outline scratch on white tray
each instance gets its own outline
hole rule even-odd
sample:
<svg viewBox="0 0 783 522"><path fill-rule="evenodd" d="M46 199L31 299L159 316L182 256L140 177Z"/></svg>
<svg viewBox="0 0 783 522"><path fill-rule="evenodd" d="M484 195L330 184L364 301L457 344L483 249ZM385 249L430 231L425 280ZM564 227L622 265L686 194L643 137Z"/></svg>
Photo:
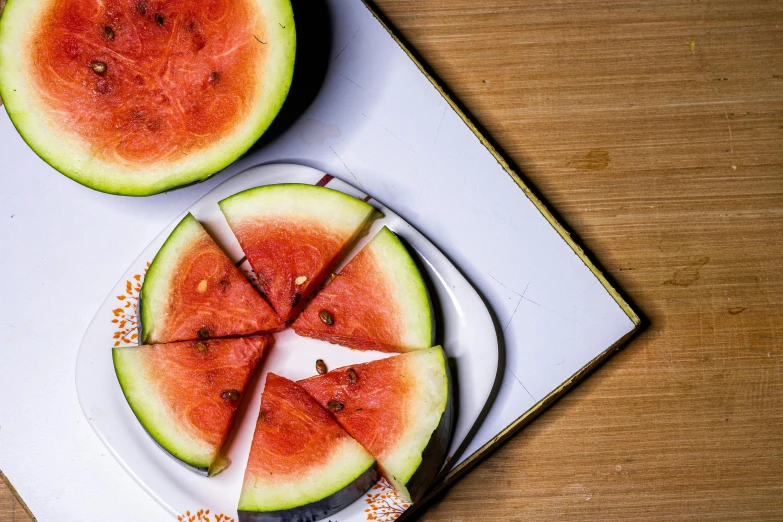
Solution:
<svg viewBox="0 0 783 522"><path fill-rule="evenodd" d="M427 185L428 177L424 176L422 180L422 182L419 187L419 190L417 198L420 201L422 199L424 191Z"/></svg>
<svg viewBox="0 0 783 522"><path fill-rule="evenodd" d="M354 85L361 90L364 90L361 86L343 74L338 72L339 75L343 78L349 82Z"/></svg>
<svg viewBox="0 0 783 522"><path fill-rule="evenodd" d="M510 222L495 211L491 211L492 214L507 225L513 230L518 230L516 226L512 223Z"/></svg>
<svg viewBox="0 0 783 522"><path fill-rule="evenodd" d="M541 308L565 319L569 321L571 321L578 322L573 319L563 314L542 305L526 297L522 296L522 299L524 299L529 302Z"/></svg>
<svg viewBox="0 0 783 522"><path fill-rule="evenodd" d="M359 179L351 170L347 165L330 145L327 145L334 154L343 165L345 168L351 175L356 181L358 183L360 188L364 188L360 180Z"/></svg>
<svg viewBox="0 0 783 522"><path fill-rule="evenodd" d="M499 284L516 295L521 298L523 297L523 294L520 294L516 291L503 283L498 279L495 277L490 273L488 273L489 276ZM529 282L526 288L526 290L529 285Z"/></svg>
<svg viewBox="0 0 783 522"><path fill-rule="evenodd" d="M507 322L503 329L504 334L506 330L510 325L518 310L522 300L526 298L524 296L530 284L530 282L528 282L522 294L521 295L517 294L520 298L518 301L513 313Z"/></svg>
<svg viewBox="0 0 783 522"><path fill-rule="evenodd" d="M436 144L439 136L439 132L440 132L447 108L445 106L439 124L434 141Z"/></svg>
<svg viewBox="0 0 783 522"><path fill-rule="evenodd" d="M359 27L354 33L350 40L349 41L337 54L334 58L331 63L334 63L339 57L348 47L353 41L361 29L361 27Z"/></svg>
<svg viewBox="0 0 783 522"><path fill-rule="evenodd" d="M556 367L562 365L566 360L564 357L562 360L555 364L543 367L538 369L538 370L542 370Z"/></svg>
<svg viewBox="0 0 783 522"><path fill-rule="evenodd" d="M524 294L529 286L531 282L528 282L522 294L520 294L511 288L507 286L500 281L491 274L487 274L500 285L516 295L519 299L512 314L504 326L502 331L504 334L517 312L522 299L524 298Z"/></svg>
<svg viewBox="0 0 783 522"><path fill-rule="evenodd" d="M416 151L409 145L395 134L386 127L382 125L380 126L409 149L415 153Z"/></svg>
<svg viewBox="0 0 783 522"><path fill-rule="evenodd" d="M520 298L517 303L513 312L511 316L503 328L503 333L505 333L517 312L522 299Z"/></svg>
<svg viewBox="0 0 783 522"><path fill-rule="evenodd" d="M511 367L507 365L506 367L511 374L514 378L531 398L535 401L536 401L536 399L529 391L515 374L511 368Z"/></svg>

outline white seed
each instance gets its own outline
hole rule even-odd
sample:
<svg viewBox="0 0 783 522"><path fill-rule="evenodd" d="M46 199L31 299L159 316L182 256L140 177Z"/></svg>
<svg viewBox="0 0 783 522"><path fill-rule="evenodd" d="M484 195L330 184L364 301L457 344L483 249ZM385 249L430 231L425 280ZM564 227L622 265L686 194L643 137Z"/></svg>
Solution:
<svg viewBox="0 0 783 522"><path fill-rule="evenodd" d="M295 279L295 283L298 285L300 285L306 282L308 278L307 277L307 276L302 275L304 276L300 276Z"/></svg>
<svg viewBox="0 0 783 522"><path fill-rule="evenodd" d="M207 281L206 279L200 281L197 287L197 292L202 293L206 292L208 285Z"/></svg>

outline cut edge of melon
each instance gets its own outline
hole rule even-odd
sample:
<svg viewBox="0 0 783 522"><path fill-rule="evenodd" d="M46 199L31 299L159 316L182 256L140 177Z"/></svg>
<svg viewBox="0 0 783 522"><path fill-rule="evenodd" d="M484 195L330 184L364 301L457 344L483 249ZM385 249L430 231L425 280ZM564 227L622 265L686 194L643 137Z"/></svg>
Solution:
<svg viewBox="0 0 783 522"><path fill-rule="evenodd" d="M433 314L430 296L420 271L411 254L398 236L388 228L384 226L368 244L378 263L387 272L387 279L397 292L397 302L401 303L402 323L405 327L401 348L409 350L418 350L432 347L434 339Z"/></svg>
<svg viewBox="0 0 783 522"><path fill-rule="evenodd" d="M218 204L221 210L232 227L240 226L243 221L261 219L271 217L276 219L311 220L324 223L328 226L337 226L342 234L358 233L366 229L366 223L376 216L374 207L363 201L339 191L314 185L291 183L283 183L257 187L240 192L222 200Z"/></svg>
<svg viewBox="0 0 783 522"><path fill-rule="evenodd" d="M340 447L335 450L328 462L316 469L312 469L295 484L281 483L273 488L243 488L240 497L238 510L249 512L265 512L286 511L317 503L339 493L359 481L376 467L375 459L357 442L349 436L345 436ZM292 498L298 488L298 496ZM375 483L374 479L370 485Z"/></svg>
<svg viewBox="0 0 783 522"><path fill-rule="evenodd" d="M188 213L173 230L159 250L150 265L144 277L139 297L139 315L141 319L141 340L142 344L154 343L159 342L155 334L158 324L158 319L162 319L165 315L165 304L171 275L176 266L183 250L187 249L193 241L208 234L203 227L192 214Z"/></svg>
<svg viewBox="0 0 783 522"><path fill-rule="evenodd" d="M23 139L37 155L64 175L81 184L105 193L133 196L146 196L207 179L232 163L248 150L270 126L285 102L292 82L296 49L296 33L290 0L254 0L269 19L267 44L270 55L258 80L265 86L256 103L253 115L247 118L238 129L221 139L204 151L189 154L186 160L141 168L137 165L122 165L101 160L90 154L89 145L49 124L49 111L24 73L28 35L27 28L37 20L51 0L8 0L0 19L0 94L12 123Z"/></svg>
<svg viewBox="0 0 783 522"><path fill-rule="evenodd" d="M451 386L448 364L445 354L440 345L428 349L411 352L397 356L407 358L406 364L410 371L416 375L415 381L423 386L416 395L417 400L413 404L413 411L408 412L409 416L417 420L415 424L416 430L407 430L404 437L398 443L398 450L378 463L387 479L408 503L418 499L412 499L408 487L410 480L422 465L432 464L439 469L445 454L432 456L439 461L435 464L423 462L423 455L434 437L439 435L439 429L451 402ZM446 426L446 439L450 438L451 426ZM449 417L446 422L452 422Z"/></svg>
<svg viewBox="0 0 783 522"><path fill-rule="evenodd" d="M176 424L171 416L167 407L154 392L154 387L150 386L148 380L144 377L145 373L140 355L141 347L113 347L112 354L115 371L124 395L132 411L145 430L157 444L174 457L201 474L206 474L220 450L209 446L176 428Z"/></svg>

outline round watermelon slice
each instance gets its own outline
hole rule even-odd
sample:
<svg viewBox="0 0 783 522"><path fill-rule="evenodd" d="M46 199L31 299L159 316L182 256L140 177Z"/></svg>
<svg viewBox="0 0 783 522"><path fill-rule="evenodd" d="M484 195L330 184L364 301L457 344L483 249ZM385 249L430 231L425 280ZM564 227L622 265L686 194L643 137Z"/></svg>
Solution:
<svg viewBox="0 0 783 522"><path fill-rule="evenodd" d="M319 289L322 281L339 261L344 252L359 237L364 234L377 213L373 207L364 202L338 191L317 186L300 184L277 184L246 190L219 202L220 207L238 240L268 299L282 321L288 322L296 316L312 294Z"/></svg>
<svg viewBox="0 0 783 522"><path fill-rule="evenodd" d="M144 428L161 447L186 466L202 474L214 474L227 467L228 461L219 454L230 429L246 385L258 364L266 347L271 344L272 337L264 335L249 338L178 342L164 345L113 348L114 367L123 392L134 413Z"/></svg>
<svg viewBox="0 0 783 522"><path fill-rule="evenodd" d="M0 92L10 118L26 142L44 160L73 180L106 193L143 196L205 179L232 163L258 139L276 116L287 95L293 74L296 36L290 0L9 0L0 21Z"/></svg>
<svg viewBox="0 0 783 522"><path fill-rule="evenodd" d="M390 352L402 352L430 348L433 343L433 314L427 289L416 265L405 247L393 232L384 226L376 235L311 302L294 323L293 327L297 334L324 340L357 349Z"/></svg>
<svg viewBox="0 0 783 522"><path fill-rule="evenodd" d="M378 479L377 467L372 456L354 440L297 384L283 377L270 373L267 377L260 410L238 507L240 522L282 521L313 521L327 517L352 503L363 495Z"/></svg>
<svg viewBox="0 0 783 522"><path fill-rule="evenodd" d="M244 335L281 329L282 324L270 307L192 215L188 214L172 232L153 260L144 279L140 295L142 343L164 343L176 341Z"/></svg>
<svg viewBox="0 0 783 522"><path fill-rule="evenodd" d="M421 498L443 462L451 435L454 416L448 364L443 351L439 346L339 369L300 381L300 385L320 404L330 412L340 425L376 459L383 474L405 501L415 502Z"/></svg>

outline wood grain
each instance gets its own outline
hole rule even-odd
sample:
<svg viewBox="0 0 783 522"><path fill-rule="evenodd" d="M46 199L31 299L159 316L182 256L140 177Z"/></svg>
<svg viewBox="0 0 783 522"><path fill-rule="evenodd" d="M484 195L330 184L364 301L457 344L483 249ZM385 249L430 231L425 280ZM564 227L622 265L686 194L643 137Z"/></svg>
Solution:
<svg viewBox="0 0 783 522"><path fill-rule="evenodd" d="M427 521L779 519L783 516L783 130L783 15L779 3L760 0L658 0L654 2L571 0L376 0L378 7L512 161L649 320L649 327L616 356L457 484L422 516ZM27 520L3 507L10 502L0 494L0 521Z"/></svg>

